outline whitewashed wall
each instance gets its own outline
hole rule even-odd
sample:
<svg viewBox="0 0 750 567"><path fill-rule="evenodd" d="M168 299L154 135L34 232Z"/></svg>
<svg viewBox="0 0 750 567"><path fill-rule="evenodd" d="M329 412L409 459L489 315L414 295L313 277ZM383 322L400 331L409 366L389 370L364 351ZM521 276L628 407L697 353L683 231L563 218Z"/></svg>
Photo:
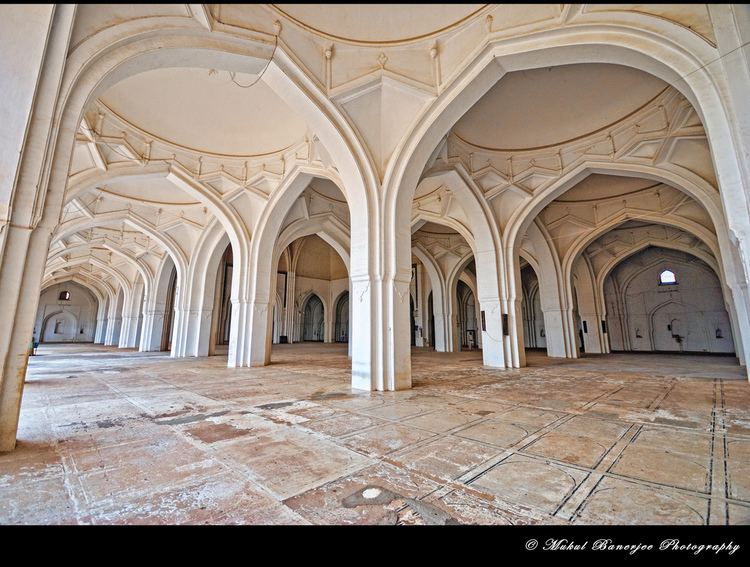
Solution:
<svg viewBox="0 0 750 567"><path fill-rule="evenodd" d="M733 337L718 278L711 268L703 262L685 253L658 248L649 248L629 258L616 268L604 283L612 350L696 352L734 353ZM659 274L666 269L673 271L677 278L678 285L659 285Z"/></svg>
<svg viewBox="0 0 750 567"><path fill-rule="evenodd" d="M96 329L98 303L95 297L83 287L73 282L65 282L48 287L41 295L36 317L34 329L34 337L41 342L93 342ZM64 291L70 291L70 300L59 300L60 293Z"/></svg>

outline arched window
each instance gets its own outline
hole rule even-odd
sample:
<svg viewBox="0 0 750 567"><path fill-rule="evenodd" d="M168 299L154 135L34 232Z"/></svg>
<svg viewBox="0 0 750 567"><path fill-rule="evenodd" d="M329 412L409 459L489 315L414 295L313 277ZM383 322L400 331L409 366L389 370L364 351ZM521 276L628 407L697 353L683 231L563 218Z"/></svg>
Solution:
<svg viewBox="0 0 750 567"><path fill-rule="evenodd" d="M663 270L660 274L660 285L676 285L678 284L675 273L669 270Z"/></svg>
<svg viewBox="0 0 750 567"><path fill-rule="evenodd" d="M68 291L61 291L59 295L59 300L70 300L70 292Z"/></svg>

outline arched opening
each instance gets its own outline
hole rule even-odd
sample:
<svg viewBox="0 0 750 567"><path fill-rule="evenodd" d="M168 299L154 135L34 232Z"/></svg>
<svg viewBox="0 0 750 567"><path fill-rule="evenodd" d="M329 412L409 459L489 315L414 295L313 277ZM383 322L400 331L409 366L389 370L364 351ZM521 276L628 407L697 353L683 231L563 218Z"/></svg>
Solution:
<svg viewBox="0 0 750 567"><path fill-rule="evenodd" d="M335 342L348 343L349 337L349 292L347 291L340 295L336 302L335 325Z"/></svg>
<svg viewBox="0 0 750 567"><path fill-rule="evenodd" d="M269 291L275 299L272 320L268 322L269 361L283 361L301 351L293 344L301 342L310 343L304 352L314 356L346 356L352 344L354 328L350 328L352 304L350 300L349 247L349 209L343 194L336 184L327 179L313 178L301 191L279 223L278 233L273 239L271 284ZM330 345L322 349L313 344L322 342ZM340 349L341 342L349 345L346 350ZM259 327L257 332L262 332L265 328Z"/></svg>
<svg viewBox="0 0 750 567"><path fill-rule="evenodd" d="M428 327L427 345L424 346L430 346L435 350L435 321L433 299L433 294L431 290L428 295L428 308L427 312L428 316Z"/></svg>
<svg viewBox="0 0 750 567"><path fill-rule="evenodd" d="M659 275L659 281L660 285L676 285L678 284L675 273L671 270L665 269Z"/></svg>
<svg viewBox="0 0 750 567"><path fill-rule="evenodd" d="M111 320L107 330L107 337L105 341L105 345L110 346L115 346L119 345L121 332L123 307L125 302L125 293L122 287L118 291L116 297L116 301L112 303L109 319Z"/></svg>
<svg viewBox="0 0 750 567"><path fill-rule="evenodd" d="M349 343L349 280L346 262L348 255L341 256L343 249L333 247L328 240L329 236L324 233L326 240L315 234L299 237L288 244L278 255L276 278L276 292L280 306L279 320L280 324L279 338L281 343L294 343L303 341L332 343ZM284 229L278 247L288 242L294 231Z"/></svg>
<svg viewBox="0 0 750 567"><path fill-rule="evenodd" d="M31 85L10 81L22 151L3 152L20 165L2 190L8 215L0 235L4 308L0 350L5 353L0 392L0 451L13 446L27 361L22 351L32 325L22 306L36 304L42 271L45 283L72 276L95 283L92 293L108 307L107 344L151 346L145 325L165 254L177 265L165 332L175 356L213 354L217 344L228 351L228 371L216 360L177 361L134 377L118 367L110 376L67 376L67 367L29 378L32 402L65 383L85 396L83 404L28 404L46 412L33 444L25 443L21 484L53 466L51 443L36 442L46 430L76 435L56 457L77 456L65 477L90 497L76 500L28 485L44 511L65 521L111 519L113 511L157 521L172 512L189 521L255 519L242 503L259 501L259 514L285 521L422 520L444 520L593 523L626 520L738 523L747 509L736 438L747 418L733 368L685 380L670 372L652 372L633 390L608 357L595 373L596 354L609 352L617 327L624 350L633 350L632 325L653 351L712 352L711 338L733 341L743 363L741 336L750 337L747 293L750 172L745 164L750 82L746 67L747 10L740 7L589 6L576 4L455 8L362 8L367 18L313 8L299 19L300 7L199 5L113 8L62 4L40 19L36 53L19 40L25 28L8 16L12 51L27 54L29 80L14 56L12 71ZM355 344L351 375L354 388L396 390L412 386L409 343L452 353L474 347L473 329L485 368L472 368L480 353L434 354L445 366L413 393L356 396L332 381L349 374L340 345L282 345L273 353L337 351L342 357L329 366L310 356L288 369L233 369L270 363L272 342L338 341L340 301L344 287ZM388 461L388 480L407 478L416 469L436 485L470 483L472 492L442 490L416 506L322 511L320 495L336 496L374 460ZM174 468L183 503L205 500L205 486L215 487L211 506L173 506L165 491L119 491L102 506L100 460L85 445L92 422L107 437L108 479L117 482L140 468L166 486ZM549 355L587 358L552 369L504 372L525 365L524 340L540 345L543 330ZM691 254L716 273L716 282L691 288L693 264L660 253L653 266L644 258L652 246ZM161 462L118 453L142 432L178 436L158 445ZM342 200L307 188L315 175L328 176L347 196L352 216L333 213ZM531 222L546 247L526 249L538 283L526 286L519 252ZM74 312L48 312L39 332L65 335ZM104 421L86 386L94 379L116 419ZM331 251L324 255L316 238L331 246L346 266L346 275L335 279ZM219 224L231 246L231 275L227 277L226 241L204 238ZM228 478L207 465L207 458L241 466ZM59 220L45 271L40 259ZM662 239L653 234L657 216L670 228ZM417 500L432 487L401 486ZM82 251L98 261L73 271ZM413 243L409 228L435 234ZM360 494L366 500L383 492L371 486ZM139 169L138 182L118 178ZM587 474L607 469L601 483ZM140 358L144 368L164 356Z"/></svg>
<svg viewBox="0 0 750 567"><path fill-rule="evenodd" d="M472 350L478 348L477 338L478 336L478 329L476 311L476 303L473 291L464 281L459 281L457 285L457 290L458 304L459 308L458 312L459 334L461 350Z"/></svg>
<svg viewBox="0 0 750 567"><path fill-rule="evenodd" d="M174 314L175 300L177 281L177 275L176 270L172 268L169 279L168 287L166 293L167 302L165 306L162 330L160 339L160 351L171 351L172 347L174 327Z"/></svg>
<svg viewBox="0 0 750 567"><path fill-rule="evenodd" d="M491 268L486 265L478 267L474 259L472 234L453 221L430 216L431 221L419 220L412 226L413 279L412 290L417 300L414 311L420 314L416 318L416 346L432 346L437 352L458 352L462 350L482 349L484 336L481 324L481 312L483 307L478 300L478 287L484 285L492 289L488 273Z"/></svg>
<svg viewBox="0 0 750 567"><path fill-rule="evenodd" d="M648 246L620 261L607 275L604 281L604 295L610 328L609 338L612 351L641 352L719 353L727 354L735 352L729 314L726 309L721 283L713 268L699 258L687 252L653 246ZM668 283L663 283L663 273L669 271Z"/></svg>
<svg viewBox="0 0 750 567"><path fill-rule="evenodd" d="M68 281L49 286L42 291L37 309L34 337L34 342L45 343L62 343L71 342L93 343L97 329L97 316L100 311L100 300L90 289L74 281Z"/></svg>
<svg viewBox="0 0 750 567"><path fill-rule="evenodd" d="M544 315L542 308L540 296L540 284L538 276L532 265L528 263L521 268L521 281L523 293L522 313L523 321L523 331L524 345L527 350L547 351L547 344Z"/></svg>
<svg viewBox="0 0 750 567"><path fill-rule="evenodd" d="M417 328L416 321L415 317L416 317L413 297L410 295L409 299L410 303L410 344L412 347L416 346L416 332Z"/></svg>
<svg viewBox="0 0 750 567"><path fill-rule="evenodd" d="M102 306L100 304L100 312L102 315L97 322L97 327L94 340L95 344L104 344L105 339L109 322L108 315L110 308L111 297L108 293Z"/></svg>
<svg viewBox="0 0 750 567"><path fill-rule="evenodd" d="M70 312L66 311L61 311L51 314L43 321L41 335L41 343L60 342L75 342L78 332L78 318Z"/></svg>
<svg viewBox="0 0 750 567"><path fill-rule="evenodd" d="M681 93L670 87L671 71L640 53L641 60L622 56L626 50L620 47L607 48L590 63L584 46L542 50L557 66L539 68L539 55L498 53L497 62L514 72L497 75L490 72L486 59L476 63L471 87L456 87L455 98L445 95L446 106L435 112L414 138L412 148L396 168L401 176L388 198L396 232L405 230L406 201L419 193L419 177L439 177L438 171L453 168L466 177L486 196L501 225L507 251L503 264L509 273L503 293L509 302L496 314L509 319L509 346L512 366L523 366L522 349L521 293L518 255L526 231L550 198L557 197L588 174L604 171L609 164L629 162L619 168L624 177L635 176L640 169L648 180L669 180L696 199L708 212L718 236L729 275L736 269L723 214L712 183L716 176L707 144L672 139L668 144L663 137L666 123L687 134L688 127L701 132L708 107L690 108L697 101L691 88L680 82ZM576 318L588 322L591 336L584 336L584 349L593 352L606 352L606 323L600 311L574 313L570 267L557 249L558 273L540 275L546 281L554 281L562 293L556 310L564 340L551 342L559 356L577 357ZM551 235L552 240L571 240L575 231L591 226L591 221L561 214L554 220L568 235ZM561 81L552 88L539 88L542 74L552 79L596 70L587 80L602 80L605 88L595 88L580 81ZM597 124L581 122L565 112L553 109L570 95L579 109ZM734 327L747 328L746 301L730 301L739 311L730 315ZM659 110L661 123L652 122L651 136L660 140L646 143L645 115L654 120ZM519 117L533 115L546 121L543 128L531 128L531 121ZM592 206L596 198L587 204L603 220L612 210ZM405 267L406 254L394 244L401 269ZM725 128L721 118L712 117L710 127ZM617 88L618 80L638 88ZM587 114L581 108L591 101L593 108ZM419 208L426 209L426 202L420 199ZM520 88L525 81L529 81L529 89ZM598 98L610 89L604 100ZM714 138L710 144L723 144ZM705 183L697 177L713 180Z"/></svg>
<svg viewBox="0 0 750 567"><path fill-rule="evenodd" d="M232 245L228 243L221 256L215 278L214 293L211 326L211 345L209 349L209 354L226 354L230 338L232 311L231 303L232 283L234 264Z"/></svg>
<svg viewBox="0 0 750 567"><path fill-rule="evenodd" d="M302 307L301 313L302 317L301 330L302 334L301 339L304 341L319 342L323 342L325 334L325 316L323 302L314 292L305 301Z"/></svg>
<svg viewBox="0 0 750 567"><path fill-rule="evenodd" d="M594 173L585 177L549 202L539 213L531 227L540 230L531 249L537 254L546 241L554 258L559 258L559 269L548 262L541 277L546 285L557 281L563 324L561 330L565 334L566 322L570 332L566 340L574 347L571 355L607 353L611 350L631 351L628 335L621 339L623 328L614 330L610 320L612 306L603 302L605 278L621 260L630 256L647 245L663 243L667 249L695 249L700 258L706 260L714 270L718 270L720 251L713 221L705 208L681 190L664 183L645 178ZM675 283L674 266L666 262L652 276L651 287L663 293L680 285ZM629 332L634 333L637 327L640 340L649 341L648 322L644 320ZM735 324L730 313L723 326L734 329ZM721 292L727 290L719 271L717 284ZM527 313L524 318L524 339L529 340ZM554 334L546 333L547 344L558 339ZM710 352L709 347L703 345L698 352ZM547 320L547 308L542 300L542 309ZM618 335L616 349L611 334ZM622 301L618 299L617 308L623 310ZM719 293L723 304L730 305ZM523 271L520 279L524 290ZM671 207L665 203L680 204Z"/></svg>
<svg viewBox="0 0 750 567"><path fill-rule="evenodd" d="M588 334L588 322L583 320L582 319L579 311L578 294L574 283L572 287L573 306L572 311L573 318L576 335L576 347L579 353L585 353L585 335Z"/></svg>

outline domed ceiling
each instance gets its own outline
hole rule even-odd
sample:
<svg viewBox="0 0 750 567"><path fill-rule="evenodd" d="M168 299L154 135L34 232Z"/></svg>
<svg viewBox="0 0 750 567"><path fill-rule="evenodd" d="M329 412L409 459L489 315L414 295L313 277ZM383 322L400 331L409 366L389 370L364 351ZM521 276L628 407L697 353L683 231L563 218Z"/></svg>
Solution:
<svg viewBox="0 0 750 567"><path fill-rule="evenodd" d="M235 156L249 156L272 153L282 150L302 139L308 129L302 119L267 86L255 76L238 73L232 78L228 71L191 68L167 68L144 72L126 79L109 89L100 99L112 111L132 124L152 136L201 153ZM253 84L248 88L240 87Z"/></svg>
<svg viewBox="0 0 750 567"><path fill-rule="evenodd" d="M557 144L597 131L617 122L646 104L663 91L668 85L656 77L629 67L607 64L576 64L514 72L506 75L479 100L456 124L453 131L462 139L474 145L490 149L518 150L534 148Z"/></svg>
<svg viewBox="0 0 750 567"><path fill-rule="evenodd" d="M431 222L425 222L419 229L425 232L439 234L458 234L453 228L449 227L439 224Z"/></svg>
<svg viewBox="0 0 750 567"><path fill-rule="evenodd" d="M97 190L106 195L158 206L164 205L187 206L199 205L200 203L177 189L169 180L158 179L150 179L146 182L134 180L126 180L108 184L106 187L98 187Z"/></svg>
<svg viewBox="0 0 750 567"><path fill-rule="evenodd" d="M331 181L326 179L314 178L310 184L310 188L313 192L321 195L329 199L346 203L345 197L336 184Z"/></svg>
<svg viewBox="0 0 750 567"><path fill-rule="evenodd" d="M487 4L443 4L438 6L422 4L338 4L321 9L320 4L274 4L273 8L299 25L315 33L339 40L355 43L404 43L421 39L449 30L458 26L483 12Z"/></svg>
<svg viewBox="0 0 750 567"><path fill-rule="evenodd" d="M659 182L646 178L598 174L591 174L555 200L558 202L578 202L624 196L659 184Z"/></svg>

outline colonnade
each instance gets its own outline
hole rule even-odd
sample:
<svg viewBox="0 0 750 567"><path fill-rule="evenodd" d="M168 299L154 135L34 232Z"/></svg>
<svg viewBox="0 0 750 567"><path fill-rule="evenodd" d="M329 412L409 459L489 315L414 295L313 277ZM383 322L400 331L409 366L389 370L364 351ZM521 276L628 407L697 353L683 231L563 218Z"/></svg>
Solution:
<svg viewBox="0 0 750 567"><path fill-rule="evenodd" d="M520 263L526 253L537 263L549 354L577 357L575 316L592 322L585 350L605 351L602 298L583 294L600 284L579 262L581 249L591 243L584 238L562 257L535 221L546 206L590 174L640 176L666 183L688 195L706 210L713 226L714 248L741 364L750 332L750 294L747 288L750 227L747 111L750 80L736 50L747 30L734 22L730 7L710 7L717 43L713 46L668 22L634 15L608 15L609 21L556 27L509 39L489 25L482 43L456 72L438 81L408 129L385 133L393 122L381 116L379 139L398 139L388 160L376 161L361 132L367 126L346 113L297 62L276 33L261 40L178 21L165 33L161 22L147 21L110 26L71 46L70 37L76 21L74 6L58 5L31 22L9 17L3 25L15 27L4 35L28 51L28 70L13 69L15 91L9 95L25 118L17 124L19 147L6 153L22 157L10 165L2 193L3 215L0 230L0 309L6 316L0 328L0 451L14 448L29 338L52 244L61 241L62 212L85 187L96 187L105 178L145 175L162 178L200 203L206 223L195 239L164 235L133 212L113 213L101 222L127 222L157 242L175 269L171 356L203 356L209 353L218 262L228 243L232 247L231 320L228 359L230 368L269 364L277 289L276 249L287 216L313 180L325 179L339 187L350 214L347 231L315 227L339 246L346 239L351 331L352 387L367 390L397 390L411 387L410 340L410 288L412 284L413 226L425 218L448 225L464 238L472 253L456 269L474 260L476 300L484 366L515 369L525 364ZM198 156L189 168L174 158L152 158L150 141L131 151L133 164L110 164L101 158L95 170L70 179L71 159L84 112L110 85L146 70L182 66L188 61L199 68L256 73L265 68L262 81L302 117L314 135L304 142L308 152L283 155L283 169L272 175L259 165L259 175L275 180L270 191L250 190L246 171L238 184L222 165L208 177ZM715 174L715 186L670 158L641 158L636 149L650 134L629 126L625 135L603 133L582 151L572 145L556 148L555 166L543 167L533 157L511 156L508 169L480 171L473 154L451 142L450 131L456 121L508 72L554 65L596 62L631 66L663 79L693 107L702 122ZM173 273L135 257L127 275L103 264L110 287L105 330L96 336L106 344L152 350L163 333L165 282ZM453 275L432 285L436 349L441 341L446 351L456 344ZM442 210L425 204L440 186L451 195ZM235 188L221 192L211 183L218 179ZM678 102L665 101L665 113L678 112ZM484 172L501 180L483 186ZM419 314L424 313L426 298L417 296ZM659 134L662 141L676 136L667 130ZM138 318L144 323L138 342ZM428 278L432 268L423 260Z"/></svg>

